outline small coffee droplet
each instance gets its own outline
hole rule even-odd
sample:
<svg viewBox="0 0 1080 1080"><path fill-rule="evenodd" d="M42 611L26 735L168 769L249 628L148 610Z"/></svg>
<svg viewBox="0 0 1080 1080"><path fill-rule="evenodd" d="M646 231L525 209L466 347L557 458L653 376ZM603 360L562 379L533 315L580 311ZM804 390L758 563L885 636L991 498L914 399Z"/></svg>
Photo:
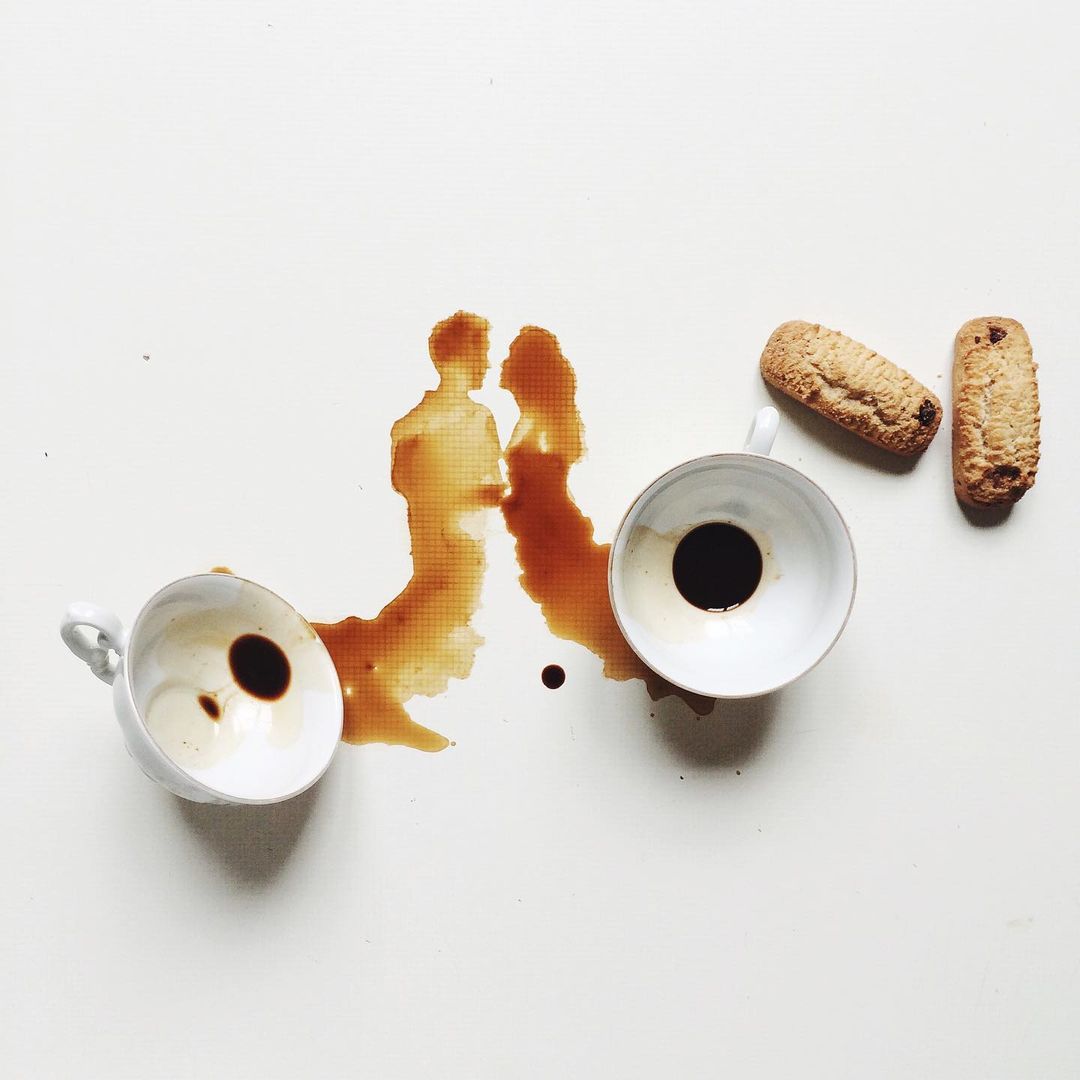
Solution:
<svg viewBox="0 0 1080 1080"><path fill-rule="evenodd" d="M201 694L198 698L198 702L206 714L215 720L219 719L221 711L218 703L212 695L206 694Z"/></svg>
<svg viewBox="0 0 1080 1080"><path fill-rule="evenodd" d="M541 674L541 678L544 685L550 689L559 689L564 683L566 678L564 669L561 666L552 664L545 667Z"/></svg>

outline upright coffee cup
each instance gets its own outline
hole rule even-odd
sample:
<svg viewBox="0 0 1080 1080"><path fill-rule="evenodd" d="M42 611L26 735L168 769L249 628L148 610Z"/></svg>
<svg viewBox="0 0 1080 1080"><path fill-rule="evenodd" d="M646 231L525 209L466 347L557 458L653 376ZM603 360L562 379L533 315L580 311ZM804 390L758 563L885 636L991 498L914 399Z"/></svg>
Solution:
<svg viewBox="0 0 1080 1080"><path fill-rule="evenodd" d="M769 457L780 420L776 408L765 407L756 414L743 452L703 456L675 467L651 483L631 505L616 534L609 561L609 592L616 619L630 646L647 665L680 688L715 698L739 698L771 693L805 674L829 652L847 623L856 590L856 560L851 536L839 511L823 490L798 470Z"/></svg>

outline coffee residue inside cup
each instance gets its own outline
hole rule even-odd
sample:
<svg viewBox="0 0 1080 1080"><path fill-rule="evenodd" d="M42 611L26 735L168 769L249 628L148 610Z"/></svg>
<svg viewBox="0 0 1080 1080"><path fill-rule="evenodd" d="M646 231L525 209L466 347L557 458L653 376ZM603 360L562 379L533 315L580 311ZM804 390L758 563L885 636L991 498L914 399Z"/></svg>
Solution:
<svg viewBox="0 0 1080 1080"><path fill-rule="evenodd" d="M228 657L233 676L239 686L254 697L269 701L277 700L287 691L291 678L291 669L288 659L282 649L274 642L261 634L248 633L235 638L230 647Z"/></svg>
<svg viewBox="0 0 1080 1080"><path fill-rule="evenodd" d="M679 542L672 558L672 579L682 597L697 608L713 612L730 611L745 603L755 592L761 580L763 568L762 553L754 539L744 530L733 524L725 522L709 522L691 529Z"/></svg>
<svg viewBox="0 0 1080 1080"><path fill-rule="evenodd" d="M199 704L203 710L211 719L216 720L220 719L221 709L215 697L210 694L200 694L197 699Z"/></svg>

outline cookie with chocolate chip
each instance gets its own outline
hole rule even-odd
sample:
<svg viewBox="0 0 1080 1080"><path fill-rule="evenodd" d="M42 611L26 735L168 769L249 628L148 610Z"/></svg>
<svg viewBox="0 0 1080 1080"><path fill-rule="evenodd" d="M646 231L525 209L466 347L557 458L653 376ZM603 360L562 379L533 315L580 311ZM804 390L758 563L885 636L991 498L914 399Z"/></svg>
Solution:
<svg viewBox="0 0 1080 1080"><path fill-rule="evenodd" d="M824 416L883 449L905 457L920 453L929 445L940 425L942 409L939 399L909 373L866 346L834 330L810 322L794 321L781 324L770 337L760 358L761 373L767 382Z"/></svg>
<svg viewBox="0 0 1080 1080"><path fill-rule="evenodd" d="M1023 325L1014 319L995 316L972 319L963 325L956 336L953 372L953 476L957 497L972 506L1000 506L1017 502L1034 484L1040 456L1040 412L1035 363L1030 341Z"/></svg>

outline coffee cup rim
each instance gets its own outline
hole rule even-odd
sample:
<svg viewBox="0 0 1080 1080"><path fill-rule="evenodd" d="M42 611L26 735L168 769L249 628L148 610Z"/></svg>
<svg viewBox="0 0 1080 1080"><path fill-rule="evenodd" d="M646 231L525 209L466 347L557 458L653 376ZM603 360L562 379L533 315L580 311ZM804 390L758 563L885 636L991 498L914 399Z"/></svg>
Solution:
<svg viewBox="0 0 1080 1080"><path fill-rule="evenodd" d="M767 454L755 453L743 450L700 455L683 461L662 472L642 488L630 503L616 528L609 553L607 578L609 602L619 630L635 655L652 670L678 689L717 700L744 700L773 694L792 684L810 672L830 653L849 622L858 586L858 560L849 525L837 505L820 485L800 470ZM670 475L696 463L708 463L741 458L753 462L757 468L766 460L770 467L777 467L794 475L814 489L835 512L843 530L851 557L852 571L852 582L846 610L835 634L817 658L800 672L775 685L746 694L714 694L707 690L687 685L656 669L634 644L621 617L615 597L614 580L617 546L629 519L647 492Z"/></svg>

